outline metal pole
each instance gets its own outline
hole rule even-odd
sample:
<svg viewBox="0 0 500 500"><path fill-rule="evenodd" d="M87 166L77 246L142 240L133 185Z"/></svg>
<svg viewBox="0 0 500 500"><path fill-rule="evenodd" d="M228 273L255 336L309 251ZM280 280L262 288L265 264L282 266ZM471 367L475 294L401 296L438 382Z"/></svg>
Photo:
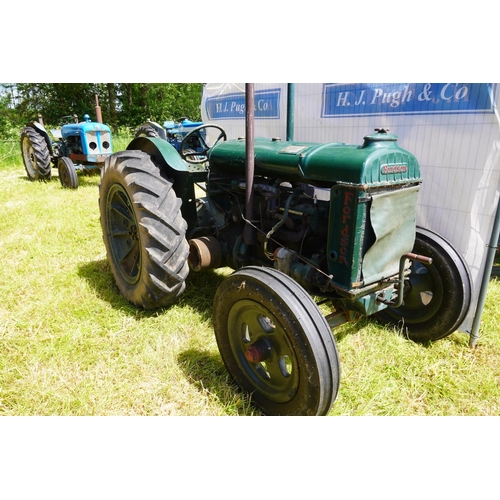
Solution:
<svg viewBox="0 0 500 500"><path fill-rule="evenodd" d="M295 101L295 84L291 83L288 83L287 92L287 120L286 141L294 141L294 117L295 105L294 107Z"/></svg>
<svg viewBox="0 0 500 500"><path fill-rule="evenodd" d="M487 290L490 279L499 238L500 234L500 201L497 205L497 209L493 227L488 247L486 261L480 289L477 307L474 318L470 335L469 344L470 347L475 347L479 335L478 333L482 314L486 298Z"/></svg>
<svg viewBox="0 0 500 500"><path fill-rule="evenodd" d="M246 147L246 168L245 172L246 180L245 207L245 216L248 222L253 220L253 195L254 173L254 84L246 83L245 86L246 125L245 145ZM245 244L252 245L256 243L256 230L247 222L244 229L243 239Z"/></svg>

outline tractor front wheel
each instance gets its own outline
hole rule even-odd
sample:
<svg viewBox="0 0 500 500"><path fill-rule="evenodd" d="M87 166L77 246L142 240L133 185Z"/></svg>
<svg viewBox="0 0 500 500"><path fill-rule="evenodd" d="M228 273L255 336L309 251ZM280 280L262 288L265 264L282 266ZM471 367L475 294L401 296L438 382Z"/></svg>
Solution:
<svg viewBox="0 0 500 500"><path fill-rule="evenodd" d="M219 350L225 366L238 385L251 396L253 402L267 415L327 415L338 393L340 374L339 358L330 327L310 295L295 281L280 271L270 268L249 266L240 269L227 278L219 285L214 300L214 329Z"/></svg>
<svg viewBox="0 0 500 500"><path fill-rule="evenodd" d="M181 214L181 200L176 196L171 182L161 177L150 156L142 151L128 150L114 154L107 158L101 172L101 178L99 186L99 203L103 236L109 263L117 285L123 296L136 306L149 309L167 306L181 295L185 288L185 281L189 271L187 259L189 252L189 247L185 235L188 226Z"/></svg>
<svg viewBox="0 0 500 500"><path fill-rule="evenodd" d="M78 189L78 178L76 170L74 165L71 159L67 157L61 157L57 163L58 172L60 181L63 188L74 189Z"/></svg>
<svg viewBox="0 0 500 500"><path fill-rule="evenodd" d="M29 126L22 129L20 139L21 151L24 165L29 180L33 181L37 180L44 181L51 179L51 168L49 148L44 137L32 127Z"/></svg>

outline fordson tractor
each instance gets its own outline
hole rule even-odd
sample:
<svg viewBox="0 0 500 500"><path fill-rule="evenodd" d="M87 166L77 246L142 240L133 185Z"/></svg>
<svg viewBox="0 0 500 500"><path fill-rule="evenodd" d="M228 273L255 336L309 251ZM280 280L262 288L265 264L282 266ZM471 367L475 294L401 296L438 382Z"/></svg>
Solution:
<svg viewBox="0 0 500 500"><path fill-rule="evenodd" d="M43 124L38 121L33 121L29 123L22 129L20 142L23 161L29 180L51 180L51 167L57 167L61 185L65 188L78 189L78 181L77 170L86 172L103 166L105 160L112 152L112 145L111 132L108 126L102 123L90 121L90 117L86 114L83 122L79 122L76 115L61 118L62 125L60 129L51 130L50 137Z"/></svg>
<svg viewBox="0 0 500 500"><path fill-rule="evenodd" d="M125 150L108 157L101 172L99 202L103 238L111 270L120 293L135 306L146 309L167 307L185 291L187 274L229 266L234 271L219 284L213 302L214 333L223 363L234 380L265 415L327 415L339 390L340 374L339 358L332 328L365 315L394 326L412 341L424 343L440 339L454 332L462 324L471 300L471 282L467 265L450 243L434 232L416 225L417 196L423 179L416 158L397 144L397 137L382 128L365 136L361 144L299 142L260 138L253 140L253 173L247 171L245 139L228 140L224 130L210 123L193 129L183 139L179 151L161 138L136 137ZM194 158L189 143L197 138L205 149ZM211 147L202 139L210 128Z"/></svg>

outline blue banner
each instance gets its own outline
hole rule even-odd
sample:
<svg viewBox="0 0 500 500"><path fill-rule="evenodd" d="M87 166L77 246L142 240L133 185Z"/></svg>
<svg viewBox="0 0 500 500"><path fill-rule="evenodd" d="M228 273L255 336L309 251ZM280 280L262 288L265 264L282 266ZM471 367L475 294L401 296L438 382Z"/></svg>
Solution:
<svg viewBox="0 0 500 500"><path fill-rule="evenodd" d="M362 116L424 114L477 113L493 113L492 98L491 99L492 84L482 83L423 83L361 84L323 84L322 118Z"/></svg>
<svg viewBox="0 0 500 500"><path fill-rule="evenodd" d="M245 103L245 92L237 92L218 96L208 97L205 103L205 107L209 120L228 119L245 119L246 108ZM280 105L281 89L271 89L269 90L257 90L254 94L254 115L255 119L280 119Z"/></svg>

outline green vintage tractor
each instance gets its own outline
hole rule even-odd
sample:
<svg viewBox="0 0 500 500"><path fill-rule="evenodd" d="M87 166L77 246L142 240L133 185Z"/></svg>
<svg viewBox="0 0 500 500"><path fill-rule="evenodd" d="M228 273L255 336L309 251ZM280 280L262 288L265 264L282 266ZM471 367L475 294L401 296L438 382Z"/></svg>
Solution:
<svg viewBox="0 0 500 500"><path fill-rule="evenodd" d="M253 173L246 170L246 139L228 140L223 129L207 123L186 134L179 153L167 142L159 138L137 137L126 150L109 156L100 174L99 201L103 237L111 270L121 294L137 307L148 309L170 306L184 291L188 273L229 266L235 271L220 283L213 301L213 319L215 335L222 360L234 380L266 415L327 415L337 396L340 378L339 359L332 328L365 314L387 324L399 325L406 336L416 342L434 341L450 334L462 324L471 300L471 283L467 265L450 243L434 232L416 226L417 197L422 181L417 158L397 145L397 137L381 129L364 137L362 144L318 143L255 138ZM189 141L209 131L214 141L193 159Z"/></svg>

